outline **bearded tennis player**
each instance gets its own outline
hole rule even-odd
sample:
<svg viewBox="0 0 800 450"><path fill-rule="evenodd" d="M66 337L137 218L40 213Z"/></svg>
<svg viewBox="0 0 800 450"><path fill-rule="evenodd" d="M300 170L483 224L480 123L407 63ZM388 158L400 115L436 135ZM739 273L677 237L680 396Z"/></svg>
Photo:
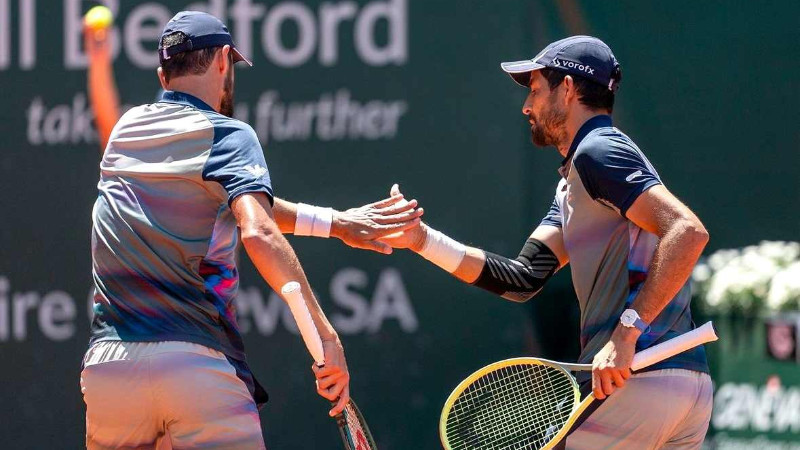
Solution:
<svg viewBox="0 0 800 450"><path fill-rule="evenodd" d="M102 158L98 197L93 209L92 250L94 290L94 309L90 345L82 363L81 388L86 406L86 444L89 449L151 449L156 448L265 449L257 408L266 401L266 394L249 369L235 315L234 300L238 286L237 251L240 241L263 278L276 292L288 281L300 282L313 319L323 339L325 368L313 367L319 395L338 402L329 413L338 414L348 401L349 374L340 340L315 299L298 259L281 232L320 237L335 235L352 246L387 252L392 248L368 239L418 224L420 211L398 203L400 196L337 214L331 209L276 200L263 152L251 126L232 118L235 62L251 63L237 50L227 29L217 18L202 12L180 12L168 22L160 40L158 77L165 92L159 102L135 107L122 116L112 130Z"/></svg>
<svg viewBox="0 0 800 450"><path fill-rule="evenodd" d="M632 139L613 125L611 114L621 79L620 65L607 45L594 37L574 36L550 44L531 60L502 63L502 69L529 91L521 111L529 120L534 145L555 147L563 157L553 203L514 259L465 245L424 224L385 241L398 248L407 247L463 281L516 302L524 302L536 295L555 271L569 263L581 311L580 363L593 363L592 380L579 378L602 402L564 441L568 449L699 449L707 431L712 407L712 385L702 345L631 375L630 367L634 353L694 329L690 309L690 273L708 240L708 233L696 215L666 188L658 173Z"/></svg>

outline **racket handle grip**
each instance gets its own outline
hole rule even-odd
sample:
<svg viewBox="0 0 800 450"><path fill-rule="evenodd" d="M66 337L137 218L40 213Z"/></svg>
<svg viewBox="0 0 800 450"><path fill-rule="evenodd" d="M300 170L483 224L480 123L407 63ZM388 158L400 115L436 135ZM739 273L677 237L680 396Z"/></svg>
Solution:
<svg viewBox="0 0 800 450"><path fill-rule="evenodd" d="M661 343L648 348L638 353L634 356L631 368L634 371L645 368L678 354L702 344L709 342L716 341L718 337L711 321L691 331Z"/></svg>
<svg viewBox="0 0 800 450"><path fill-rule="evenodd" d="M307 305L301 290L301 285L295 281L290 281L283 286L280 292L287 303L296 322L301 335L307 348L312 356L316 364L320 367L324 365L324 352L321 338L314 323Z"/></svg>

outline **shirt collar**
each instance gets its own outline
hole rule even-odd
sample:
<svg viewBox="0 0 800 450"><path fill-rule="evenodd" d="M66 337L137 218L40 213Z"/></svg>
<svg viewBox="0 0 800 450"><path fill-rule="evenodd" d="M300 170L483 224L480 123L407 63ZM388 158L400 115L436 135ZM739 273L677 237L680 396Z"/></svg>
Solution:
<svg viewBox="0 0 800 450"><path fill-rule="evenodd" d="M176 91L165 91L161 97L161 101L189 105L201 110L211 111L215 111L213 108L198 98L187 93Z"/></svg>
<svg viewBox="0 0 800 450"><path fill-rule="evenodd" d="M581 141L585 138L587 134L595 129L603 127L612 127L612 120L610 116L602 114L595 116L588 120L580 127L573 140L566 156L563 160L561 166L562 169L568 164Z"/></svg>

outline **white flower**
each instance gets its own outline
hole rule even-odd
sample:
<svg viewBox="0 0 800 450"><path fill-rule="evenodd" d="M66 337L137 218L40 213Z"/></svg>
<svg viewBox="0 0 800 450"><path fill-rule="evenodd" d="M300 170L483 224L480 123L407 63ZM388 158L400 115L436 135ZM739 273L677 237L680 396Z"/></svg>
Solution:
<svg viewBox="0 0 800 450"><path fill-rule="evenodd" d="M800 261L796 261L777 273L773 279L767 297L767 304L770 309L776 310L780 310L782 307L800 302Z"/></svg>
<svg viewBox="0 0 800 450"><path fill-rule="evenodd" d="M715 271L719 271L724 267L729 264L730 261L734 259L740 255L740 251L736 249L722 249L724 250L719 250L711 255L708 260L709 266Z"/></svg>
<svg viewBox="0 0 800 450"><path fill-rule="evenodd" d="M745 273L745 279L749 289L759 298L765 297L768 291L770 281L775 274L779 269L778 264L772 259L761 254L758 247L750 246L744 249L739 264Z"/></svg>
<svg viewBox="0 0 800 450"><path fill-rule="evenodd" d="M712 272L708 264L702 263L698 263L695 267L693 271L692 276L693 281L700 283L707 281L711 276Z"/></svg>
<svg viewBox="0 0 800 450"><path fill-rule="evenodd" d="M800 243L796 242L772 241L762 241L757 248L758 253L773 260L780 265L784 265L790 263L795 260L800 256Z"/></svg>
<svg viewBox="0 0 800 450"><path fill-rule="evenodd" d="M706 295L707 301L710 306L715 307L720 306L732 296L740 293L747 289L750 282L747 272L743 270L738 264L731 264L724 267L711 277L708 291Z"/></svg>
<svg viewBox="0 0 800 450"><path fill-rule="evenodd" d="M756 246L748 246L741 249L725 249L719 250L697 264L692 273L692 279L697 286L692 295L699 294L711 310L725 311L730 309L755 312L764 307L771 310L777 310L800 307L800 242L762 241Z"/></svg>

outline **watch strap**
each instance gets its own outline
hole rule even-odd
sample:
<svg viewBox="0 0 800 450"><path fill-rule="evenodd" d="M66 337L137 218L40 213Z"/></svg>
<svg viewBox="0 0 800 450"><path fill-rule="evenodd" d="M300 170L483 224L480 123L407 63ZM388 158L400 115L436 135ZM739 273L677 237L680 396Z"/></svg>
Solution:
<svg viewBox="0 0 800 450"><path fill-rule="evenodd" d="M637 317L632 325L639 330L644 334L648 333L650 329L650 326L645 322L637 315Z"/></svg>

